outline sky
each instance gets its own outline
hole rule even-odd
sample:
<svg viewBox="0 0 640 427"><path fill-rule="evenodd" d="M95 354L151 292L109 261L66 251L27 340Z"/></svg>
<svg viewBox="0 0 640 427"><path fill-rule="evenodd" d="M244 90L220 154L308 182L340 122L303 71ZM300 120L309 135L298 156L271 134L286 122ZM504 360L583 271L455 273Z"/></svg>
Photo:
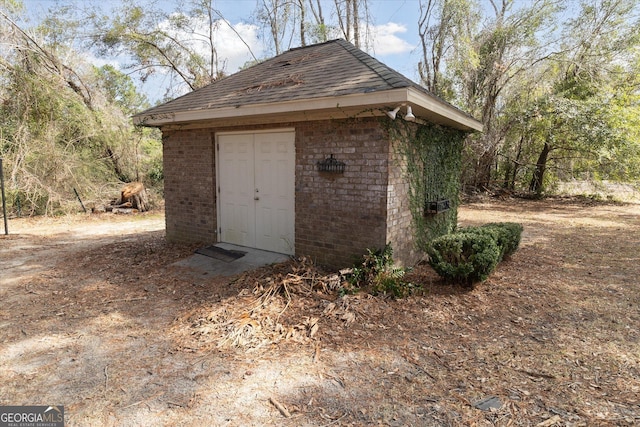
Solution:
<svg viewBox="0 0 640 427"><path fill-rule="evenodd" d="M419 43L417 32L417 23L419 12L419 0L369 0L370 14L374 25L375 37L374 51L369 53L393 68L405 74L404 70L410 70L416 66L408 65L417 63L417 56L411 61L412 54ZM234 26L244 24L245 28L253 24L251 14L255 11L256 0L215 0L215 7L219 9L227 20ZM248 54L241 60L229 62L228 71L236 70L248 60L252 58ZM325 5L323 11L327 15L334 0L322 0Z"/></svg>
<svg viewBox="0 0 640 427"><path fill-rule="evenodd" d="M418 30L418 22L420 15L420 0L367 0L373 44L362 48L374 57L413 81L419 82L417 65L421 59L421 48ZM213 5L227 21L229 25L220 25L216 45L219 62L225 62L224 72L228 75L236 72L249 61L253 59L249 51L235 32L239 33L258 59L265 59L274 55L265 44L266 37L256 23L255 14L257 0L213 0ZM57 6L73 4L79 7L98 7L105 10L116 9L123 4L133 4L148 3L153 0L21 0L26 7L28 16L34 21L46 16L49 10ZM134 80L142 92L146 94L152 104L162 100L170 83L169 78L158 73L144 84L132 74ZM126 72L127 58L98 58L87 52L85 57L98 66L110 64ZM167 12L173 12L179 4L190 0L155 0ZM329 22L335 22L334 17L330 16L335 0L322 0L324 17ZM578 0L562 0L569 12L576 7ZM535 0L513 0L516 7L528 4ZM481 7L491 9L487 0L480 0ZM298 47L295 43L290 47ZM183 93L187 91L185 86Z"/></svg>
<svg viewBox="0 0 640 427"><path fill-rule="evenodd" d="M368 52L382 62L411 79L418 81L417 65L420 55L418 32L419 0L369 0L369 14L372 22L373 44ZM264 45L260 31L252 16L256 6L256 0L215 0L214 5L237 32L241 34L257 57L271 56ZM218 35L218 56L226 61L226 72L230 74L237 71L240 67L252 58L246 47L238 38L229 25L221 25ZM29 16L36 20L47 15L50 8L71 2L60 0L23 0ZM152 102L157 101L163 92L160 87L164 84L160 76L140 86ZM117 0L70 0L85 5L89 3L98 4L102 7L117 7L121 2ZM116 58L90 58L97 66L109 63L118 67L124 67L123 60ZM178 1L164 1L160 3L169 10L173 10ZM322 0L325 5L323 12L328 16L333 0Z"/></svg>

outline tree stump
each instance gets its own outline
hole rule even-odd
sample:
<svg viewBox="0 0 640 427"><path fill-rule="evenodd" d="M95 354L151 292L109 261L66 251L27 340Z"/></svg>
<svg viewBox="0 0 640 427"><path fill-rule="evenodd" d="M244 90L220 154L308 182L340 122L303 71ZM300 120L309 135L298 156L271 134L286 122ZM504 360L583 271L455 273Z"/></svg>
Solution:
<svg viewBox="0 0 640 427"><path fill-rule="evenodd" d="M127 184L122 188L120 198L115 207L122 208L131 208L136 209L141 212L148 211L148 200L144 185L140 182L133 182Z"/></svg>

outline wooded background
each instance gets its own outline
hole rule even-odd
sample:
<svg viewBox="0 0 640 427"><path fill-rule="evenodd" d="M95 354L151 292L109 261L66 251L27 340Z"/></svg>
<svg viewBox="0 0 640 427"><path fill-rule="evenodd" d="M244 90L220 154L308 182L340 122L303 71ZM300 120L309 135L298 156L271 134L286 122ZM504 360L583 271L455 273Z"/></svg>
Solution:
<svg viewBox="0 0 640 427"><path fill-rule="evenodd" d="M639 0L531 1L495 0L413 0L402 6L415 9L421 54L415 68L424 87L482 121L486 131L467 138L463 166L464 191L494 191L500 189L542 196L561 182L577 180L637 183L640 176L640 4ZM133 127L130 116L151 105L137 83L165 74L164 100L207 84L233 72L219 55L214 34L221 25L231 26L212 0L188 0L172 4L135 0L115 4L113 11L103 11L99 2L76 3L55 2L47 14L35 20L20 0L2 0L0 9L0 155L4 160L8 205L14 214L20 209L22 215L63 213L77 208L73 188L87 199L99 202L117 196L122 183L141 180L161 198L163 181L160 134L155 130ZM261 27L268 57L288 49L340 37L367 51L372 42L371 0L256 0L252 14L245 19ZM126 66L97 65L88 58L121 59ZM266 58L254 56L245 67Z"/></svg>

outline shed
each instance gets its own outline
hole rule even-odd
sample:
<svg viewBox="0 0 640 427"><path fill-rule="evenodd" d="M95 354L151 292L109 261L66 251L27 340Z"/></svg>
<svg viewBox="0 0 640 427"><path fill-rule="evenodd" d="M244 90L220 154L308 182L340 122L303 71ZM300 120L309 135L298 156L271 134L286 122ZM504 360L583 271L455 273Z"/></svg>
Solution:
<svg viewBox="0 0 640 427"><path fill-rule="evenodd" d="M134 116L134 123L160 128L162 132L164 164L166 233L168 241L213 243L223 242L287 254L310 257L320 264L335 267L349 266L367 250L392 245L395 259L407 265L415 262L420 254L416 250L408 198L409 186L402 161L384 124L396 112L399 119L413 119L408 113L410 107L416 123L432 123L469 132L481 130L483 125L472 117L431 94L420 86L344 40L332 41L293 49Z"/></svg>

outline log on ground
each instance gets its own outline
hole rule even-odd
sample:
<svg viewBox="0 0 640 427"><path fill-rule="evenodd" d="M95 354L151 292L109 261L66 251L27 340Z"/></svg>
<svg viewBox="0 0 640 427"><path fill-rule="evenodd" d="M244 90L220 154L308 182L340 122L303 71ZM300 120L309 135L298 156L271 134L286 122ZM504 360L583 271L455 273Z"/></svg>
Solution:
<svg viewBox="0 0 640 427"><path fill-rule="evenodd" d="M140 212L148 211L149 205L147 194L143 184L140 182L133 182L127 184L122 188L120 197L114 208L129 208L136 209Z"/></svg>

